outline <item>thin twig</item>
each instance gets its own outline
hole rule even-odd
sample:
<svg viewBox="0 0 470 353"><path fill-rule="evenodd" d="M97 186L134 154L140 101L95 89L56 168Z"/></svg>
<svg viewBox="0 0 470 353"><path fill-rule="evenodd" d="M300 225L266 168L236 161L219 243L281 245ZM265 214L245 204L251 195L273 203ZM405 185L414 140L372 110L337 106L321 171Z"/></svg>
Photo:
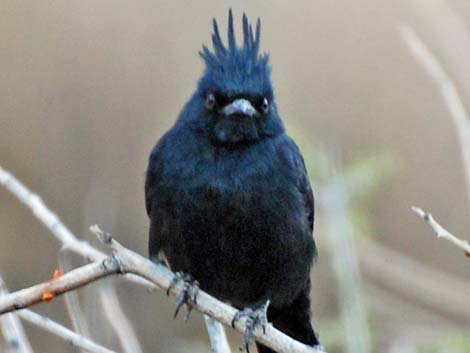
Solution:
<svg viewBox="0 0 470 353"><path fill-rule="evenodd" d="M16 314L17 313L10 313L0 317L0 329L3 333L5 340L7 353L33 353L33 350L25 333L22 325ZM10 293L4 282L2 277L0 275L0 298Z"/></svg>
<svg viewBox="0 0 470 353"><path fill-rule="evenodd" d="M103 259L106 256L86 242L78 240L73 234L60 220L56 215L47 208L40 197L36 194L32 192L9 172L0 167L0 184L2 185L20 200L24 204L31 209L33 213L53 234L63 245L67 249L69 249L83 256L91 261L95 261Z"/></svg>
<svg viewBox="0 0 470 353"><path fill-rule="evenodd" d="M78 254L90 261L98 261L104 259L107 255L92 246L88 242L78 239L64 224L55 213L54 213L45 205L40 196L32 192L22 183L10 173L0 166L0 185L2 185L30 209L35 217L48 228L58 241L62 243L63 248L69 250ZM153 284L141 278L132 276L127 276L130 280L154 289Z"/></svg>
<svg viewBox="0 0 470 353"><path fill-rule="evenodd" d="M115 352L100 345L78 334L47 317L45 317L27 309L18 311L18 315L23 319L63 339L67 342L74 346L85 350L92 353L115 353Z"/></svg>
<svg viewBox="0 0 470 353"><path fill-rule="evenodd" d="M413 206L412 210L426 222L427 222L434 232L438 238L442 238L447 240L465 251L466 256L470 258L470 244L466 241L458 238L448 231L437 222L430 213L425 212L421 208Z"/></svg>

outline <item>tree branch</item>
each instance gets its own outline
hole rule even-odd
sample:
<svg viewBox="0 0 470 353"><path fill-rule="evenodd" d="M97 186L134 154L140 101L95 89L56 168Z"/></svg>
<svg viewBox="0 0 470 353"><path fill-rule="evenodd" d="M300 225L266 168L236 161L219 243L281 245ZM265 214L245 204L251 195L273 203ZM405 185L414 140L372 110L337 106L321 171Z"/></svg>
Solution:
<svg viewBox="0 0 470 353"><path fill-rule="evenodd" d="M115 353L115 352L100 345L78 334L58 323L47 317L45 317L27 309L18 311L18 315L24 320L29 322L63 339L72 345L92 353Z"/></svg>
<svg viewBox="0 0 470 353"><path fill-rule="evenodd" d="M90 261L95 261L103 259L106 256L86 242L77 239L73 234L60 220L54 213L50 211L37 194L33 193L23 184L10 173L0 166L0 184L2 185L31 210L35 217L43 223L62 244L64 248L81 255Z"/></svg>
<svg viewBox="0 0 470 353"><path fill-rule="evenodd" d="M230 353L231 351L227 339L225 331L221 323L214 320L206 314L203 314L208 333L212 349L212 353Z"/></svg>
<svg viewBox="0 0 470 353"><path fill-rule="evenodd" d="M110 275L119 273L121 274L132 273L153 282L159 288L167 292L174 277L174 273L164 266L153 262L146 258L124 247L111 238L108 234L101 231L95 226L92 231L99 235L101 239L112 247L114 253L103 260L86 265L73 270L56 279L28 288L18 291L0 299L0 314L24 308L45 300L44 293L50 293L54 297ZM260 327L255 330L254 336L256 340L280 353L319 353L324 351L307 346L289 337L276 329L272 325L268 325L265 335ZM231 326L231 322L237 310L200 290L194 309L208 315L227 326ZM246 318L242 318L234 324L236 330L243 333L246 327ZM183 283L170 287L170 294L177 297L183 289Z"/></svg>
<svg viewBox="0 0 470 353"><path fill-rule="evenodd" d="M96 280L119 272L120 268L115 258L111 255L100 261L88 264L73 270L65 274L58 278L24 289L12 293L0 298L0 315L9 312L25 308L40 302L50 301L55 297L71 290L79 288Z"/></svg>
<svg viewBox="0 0 470 353"><path fill-rule="evenodd" d="M74 332L49 318L45 317L27 309L17 310L15 313L9 313L1 317L4 320L11 320L10 327L7 331L7 344L11 345L10 353L32 353L33 351L24 333L20 322L17 317L20 317L25 320L38 327L56 335L65 340L72 345L92 353L116 353ZM0 277L0 297L9 294L8 290L1 276Z"/></svg>
<svg viewBox="0 0 470 353"><path fill-rule="evenodd" d="M90 261L98 261L104 259L106 255L93 247L88 243L78 239L44 203L38 195L33 193L15 177L0 167L0 182L23 203L30 208L34 215L50 230L57 240L61 242L63 247L62 251L69 250L78 254ZM118 301L117 295L114 290L110 289L107 291L108 301L104 307L106 315L109 317L108 313L113 312L116 316L110 323L116 334L125 352L129 352L138 353L142 351L132 326L124 316ZM129 278L144 285L153 287L153 284L138 277ZM66 300L67 306L71 314L71 300ZM75 325L78 318L72 315L72 319ZM122 328L126 329L123 332L118 330Z"/></svg>
<svg viewBox="0 0 470 353"><path fill-rule="evenodd" d="M412 210L426 222L432 229L438 238L442 238L447 240L464 250L467 257L470 257L470 244L466 241L458 238L448 231L443 227L435 220L431 214L424 211L420 208L413 206Z"/></svg>
<svg viewBox="0 0 470 353"><path fill-rule="evenodd" d="M22 325L16 314L12 313L0 317L0 329L3 333L5 339L6 345L6 349L8 353L33 353L33 350L25 333ZM2 277L0 275L0 298L3 296L10 294L5 284Z"/></svg>

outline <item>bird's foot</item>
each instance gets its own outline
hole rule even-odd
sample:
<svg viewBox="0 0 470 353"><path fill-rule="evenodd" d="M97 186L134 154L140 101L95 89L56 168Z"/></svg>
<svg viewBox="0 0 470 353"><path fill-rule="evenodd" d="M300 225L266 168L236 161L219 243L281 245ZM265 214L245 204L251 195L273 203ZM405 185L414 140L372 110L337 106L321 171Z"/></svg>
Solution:
<svg viewBox="0 0 470 353"><path fill-rule="evenodd" d="M268 300L260 305L252 307L247 307L240 311L238 311L232 320L232 327L235 327L235 323L243 317L246 317L246 324L244 336L244 347L247 352L250 353L249 348L253 338L254 331L256 327L260 326L265 334L268 323L267 316L267 311L270 301Z"/></svg>
<svg viewBox="0 0 470 353"><path fill-rule="evenodd" d="M199 290L199 282L193 279L191 275L181 272L176 272L167 290L167 296L170 292L180 281L183 281L183 286L177 298L176 309L174 315L174 319L178 315L179 311L183 305L186 305L187 313L185 317L185 321L187 321L189 317L191 311L193 307L197 302L197 297Z"/></svg>

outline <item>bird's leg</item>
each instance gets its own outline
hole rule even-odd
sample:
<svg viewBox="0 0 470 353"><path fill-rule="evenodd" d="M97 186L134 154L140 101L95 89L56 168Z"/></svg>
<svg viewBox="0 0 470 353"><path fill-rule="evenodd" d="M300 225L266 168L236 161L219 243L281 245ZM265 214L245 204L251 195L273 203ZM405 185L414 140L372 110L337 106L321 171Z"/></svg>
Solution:
<svg viewBox="0 0 470 353"><path fill-rule="evenodd" d="M244 336L244 347L247 352L250 353L249 348L252 341L255 328L259 326L263 329L263 333L266 333L266 328L268 324L267 314L267 310L270 302L269 298L268 300L263 300L259 302L252 306L244 308L244 309L237 312L232 320L232 327L235 327L235 322L239 320L243 317L246 317L246 326Z"/></svg>
<svg viewBox="0 0 470 353"><path fill-rule="evenodd" d="M177 298L176 309L174 315L174 319L178 315L180 308L185 304L187 309L187 313L185 319L187 321L194 304L198 303L197 302L197 297L199 290L199 282L193 279L191 275L181 272L176 272L167 290L167 296L170 293L171 289L175 287L180 281L183 281L183 286Z"/></svg>

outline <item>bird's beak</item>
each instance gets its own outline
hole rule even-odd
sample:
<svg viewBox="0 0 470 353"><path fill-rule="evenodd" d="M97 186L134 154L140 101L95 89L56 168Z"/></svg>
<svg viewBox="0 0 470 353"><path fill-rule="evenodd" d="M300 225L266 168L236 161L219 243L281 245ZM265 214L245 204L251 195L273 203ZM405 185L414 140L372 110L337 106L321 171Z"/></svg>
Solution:
<svg viewBox="0 0 470 353"><path fill-rule="evenodd" d="M231 103L227 105L222 109L222 113L227 116L232 115L238 114L239 115L243 115L251 117L255 115L257 112L256 110L248 100L244 99L236 99Z"/></svg>

